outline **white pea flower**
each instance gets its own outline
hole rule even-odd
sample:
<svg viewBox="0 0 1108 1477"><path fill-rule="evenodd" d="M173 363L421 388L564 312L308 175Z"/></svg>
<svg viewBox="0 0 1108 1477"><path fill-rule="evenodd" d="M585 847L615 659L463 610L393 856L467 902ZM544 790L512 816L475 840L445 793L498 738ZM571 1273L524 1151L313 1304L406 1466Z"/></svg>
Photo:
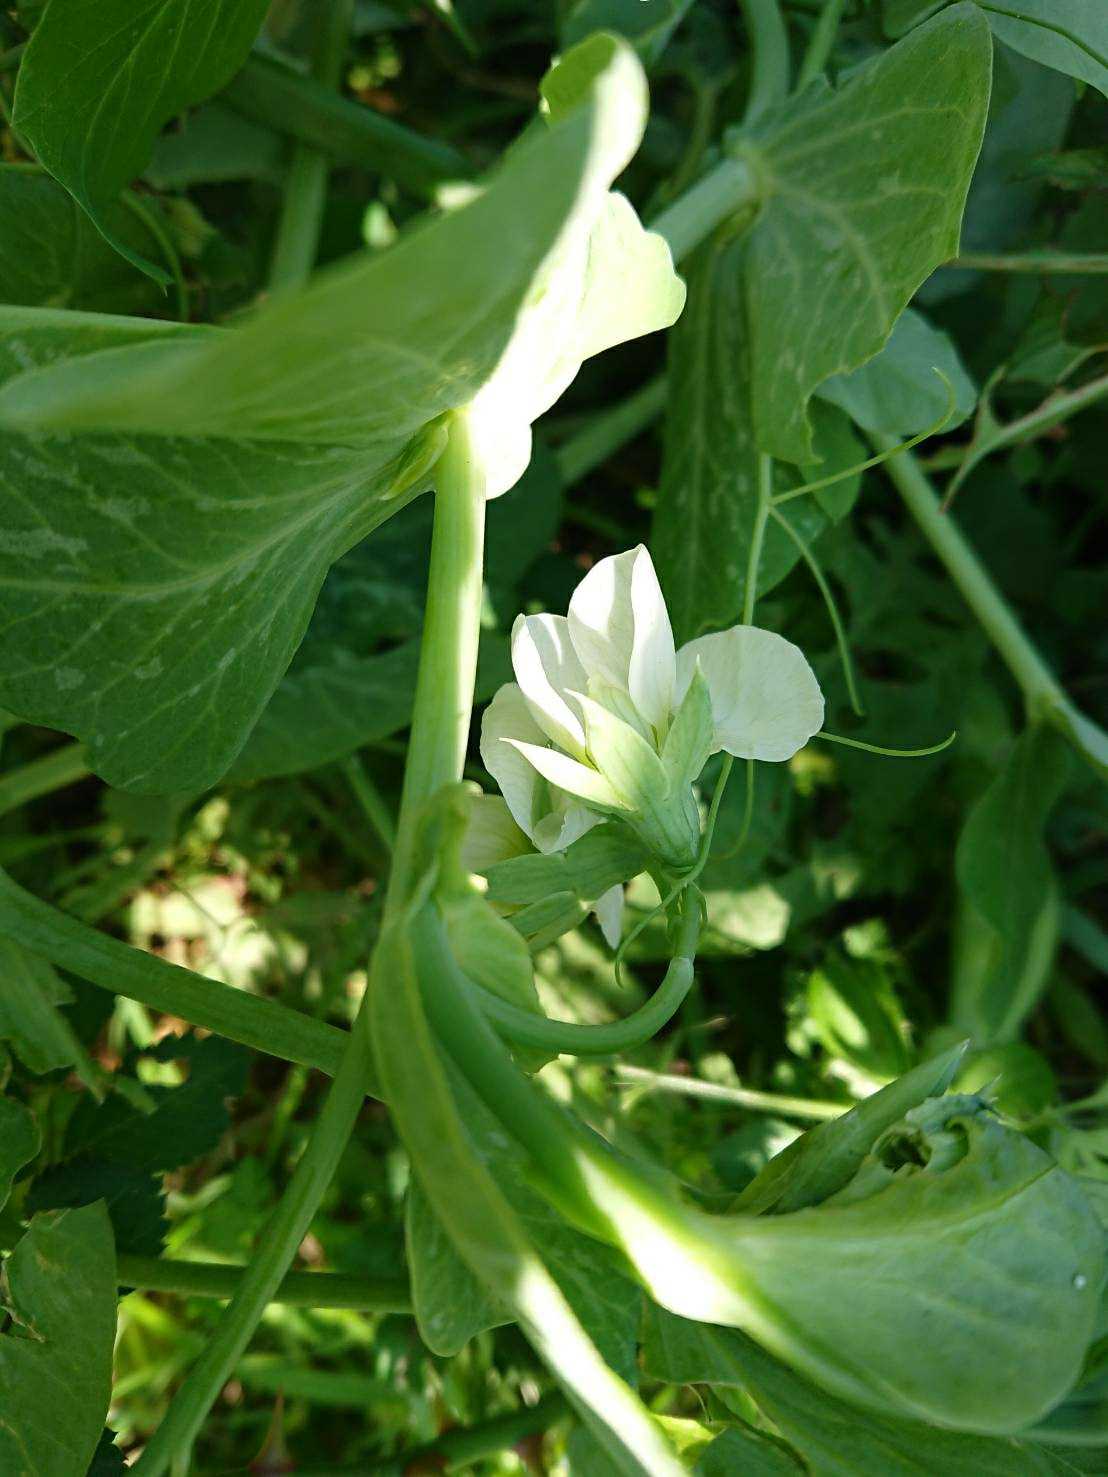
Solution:
<svg viewBox="0 0 1108 1477"><path fill-rule="evenodd" d="M695 862L701 823L691 788L711 754L722 751L740 758L781 762L795 754L822 726L825 705L815 676L799 648L773 632L745 625L695 639L676 651L666 606L649 553L641 546L599 562L576 587L566 618L548 614L518 617L512 632L512 659L517 681L501 688L483 718L481 753L517 822L541 850L560 850L604 816L618 816L633 828L664 865L681 870Z"/></svg>

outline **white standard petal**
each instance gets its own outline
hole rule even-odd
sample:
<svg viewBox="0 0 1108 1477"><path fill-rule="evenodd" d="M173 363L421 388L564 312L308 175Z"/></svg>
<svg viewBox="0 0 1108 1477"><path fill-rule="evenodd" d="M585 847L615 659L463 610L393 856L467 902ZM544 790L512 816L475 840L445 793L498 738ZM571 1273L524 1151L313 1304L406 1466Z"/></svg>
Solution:
<svg viewBox="0 0 1108 1477"><path fill-rule="evenodd" d="M576 705L567 695L568 690L585 690L587 679L574 647L566 618L548 614L518 617L513 627L511 641L512 662L518 684L545 736L576 758L585 758L585 731Z"/></svg>
<svg viewBox="0 0 1108 1477"><path fill-rule="evenodd" d="M628 690L635 705L656 731L660 731L668 720L673 702L676 673L674 640L665 600L648 550L640 545L635 551L631 582L631 599L633 619L633 641L629 667Z"/></svg>
<svg viewBox="0 0 1108 1477"><path fill-rule="evenodd" d="M711 695L716 747L737 757L782 762L796 753L823 726L824 702L817 680L801 650L778 634L756 627L739 625L723 632L698 638L683 646L677 656L677 702L683 697L691 681L698 658Z"/></svg>
<svg viewBox="0 0 1108 1477"><path fill-rule="evenodd" d="M570 601L568 619L573 642L589 676L629 693L636 707L649 724L660 729L668 718L673 698L675 662L672 632L666 606L648 550L643 545L600 561L582 580Z"/></svg>
<svg viewBox="0 0 1108 1477"><path fill-rule="evenodd" d="M535 827L551 808L545 786L535 769L510 741L517 740L542 745L547 737L539 727L520 688L515 683L507 683L499 689L482 717L480 749L482 761L499 788L516 823L528 837L534 840Z"/></svg>

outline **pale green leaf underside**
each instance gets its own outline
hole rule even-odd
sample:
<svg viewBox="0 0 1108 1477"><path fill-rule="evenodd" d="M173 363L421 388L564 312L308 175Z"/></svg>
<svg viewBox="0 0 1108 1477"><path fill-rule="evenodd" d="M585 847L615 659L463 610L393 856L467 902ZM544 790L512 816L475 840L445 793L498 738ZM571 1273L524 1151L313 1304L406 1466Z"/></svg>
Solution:
<svg viewBox="0 0 1108 1477"><path fill-rule="evenodd" d="M111 784L155 793L202 788L224 773L258 717L299 643L329 564L405 500L388 497L403 441L384 442L371 451L198 438L153 439L134 435L23 435L11 432L0 441L0 623L6 655L0 678L1 702L24 718L67 730L87 742L92 766ZM0 313L0 379L33 365L80 361L106 344L201 336L129 320L5 308Z"/></svg>
<svg viewBox="0 0 1108 1477"><path fill-rule="evenodd" d="M751 341L753 419L758 446L775 456L800 465L813 459L806 407L812 392L830 376L855 370L881 349L901 311L928 274L957 252L962 211L985 124L991 77L989 29L979 8L963 2L915 30L882 57L856 71L835 93L815 88L789 110L768 120L750 146L755 166L764 177L767 198L748 240L746 297Z"/></svg>
<svg viewBox="0 0 1108 1477"><path fill-rule="evenodd" d="M645 88L639 64L625 45L607 42L607 62L581 104L523 139L469 204L422 222L383 253L361 255L324 272L302 294L266 303L247 324L230 331L107 350L93 362L26 376L0 395L0 415L12 426L129 431L367 446L406 440L443 413L469 403L490 376L509 340L522 307L578 208L592 210L637 143L645 113Z"/></svg>
<svg viewBox="0 0 1108 1477"><path fill-rule="evenodd" d="M141 321L8 309L0 316L0 397L11 428L0 449L0 623L10 655L0 675L0 702L25 718L70 731L85 741L95 770L116 786L157 793L202 788L219 778L238 753L299 644L328 566L421 488L442 440L441 414L470 402L497 362L561 232L583 201L591 210L637 141L646 106L641 68L627 47L597 38L589 57L601 63L583 103L525 141L471 204L418 227L390 251L343 264L296 298L271 304L241 330L170 329Z"/></svg>
<svg viewBox="0 0 1108 1477"><path fill-rule="evenodd" d="M40 162L66 187L120 254L151 274L167 281L115 227L107 211L121 189L147 164L156 135L167 120L222 87L245 59L267 9L267 0L151 0L51 0L31 37L20 69L14 103L14 126L31 144Z"/></svg>
<svg viewBox="0 0 1108 1477"><path fill-rule="evenodd" d="M86 1471L102 1432L109 1402L116 1317L116 1265L110 1221L102 1203L37 1217L5 1265L9 1299L21 1321L33 1329L33 1337L17 1337L12 1330L0 1336L0 1469L9 1477L73 1477Z"/></svg>

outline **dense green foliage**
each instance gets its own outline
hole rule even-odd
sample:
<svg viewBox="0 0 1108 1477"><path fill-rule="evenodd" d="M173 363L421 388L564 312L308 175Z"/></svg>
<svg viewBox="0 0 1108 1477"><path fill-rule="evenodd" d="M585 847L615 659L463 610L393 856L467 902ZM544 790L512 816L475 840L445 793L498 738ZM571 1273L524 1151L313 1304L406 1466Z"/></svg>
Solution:
<svg viewBox="0 0 1108 1477"><path fill-rule="evenodd" d="M1108 743L1104 451L1108 429L1108 10L1089 0L256 0L17 0L0 14L0 1475L22 1477L301 1472L871 1477L1108 1471L1108 1123L1105 922Z"/></svg>

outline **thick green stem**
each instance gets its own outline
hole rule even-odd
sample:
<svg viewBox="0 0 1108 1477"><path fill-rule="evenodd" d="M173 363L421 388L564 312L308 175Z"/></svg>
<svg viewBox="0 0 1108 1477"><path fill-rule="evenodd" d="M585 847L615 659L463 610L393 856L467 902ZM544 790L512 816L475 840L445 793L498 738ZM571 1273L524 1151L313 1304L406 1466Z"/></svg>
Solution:
<svg viewBox="0 0 1108 1477"><path fill-rule="evenodd" d="M307 279L315 263L325 202L330 163L329 156L313 144L298 142L293 146L270 270L269 285L272 290L299 286ZM334 90L340 81L354 5L352 0L320 0L317 30L312 59L312 78L323 87Z"/></svg>
<svg viewBox="0 0 1108 1477"><path fill-rule="evenodd" d="M796 90L801 91L819 76L825 68L836 38L845 6L845 0L824 0L823 7L809 41L797 79Z"/></svg>
<svg viewBox="0 0 1108 1477"><path fill-rule="evenodd" d="M668 243L675 261L681 261L729 217L756 206L759 198L759 187L752 169L745 160L727 157L720 161L674 203L649 222L650 229L664 238Z"/></svg>
<svg viewBox="0 0 1108 1477"><path fill-rule="evenodd" d="M251 119L327 154L334 162L358 168L379 171L415 193L429 197L441 183L471 176L474 170L468 160L450 146L424 136L386 118L367 107L336 95L333 90L266 58L253 56L221 95L235 109Z"/></svg>
<svg viewBox="0 0 1108 1477"><path fill-rule="evenodd" d="M0 817L30 801L87 777L90 773L83 745L74 743L59 748L14 770L0 776Z"/></svg>
<svg viewBox="0 0 1108 1477"><path fill-rule="evenodd" d="M786 98L789 92L790 60L788 37L778 0L740 0L751 42L753 62L744 121L750 123L757 120Z"/></svg>
<svg viewBox="0 0 1108 1477"><path fill-rule="evenodd" d="M287 1275L277 1287L270 1301L291 1306L318 1308L339 1308L382 1313L408 1313L412 1307L410 1289L405 1278L370 1278L333 1273L294 1272ZM228 1300L236 1293L246 1268L211 1262L173 1260L154 1257L120 1254L117 1260L119 1285L126 1288Z"/></svg>
<svg viewBox="0 0 1108 1477"><path fill-rule="evenodd" d="M401 904L410 878L418 817L427 800L444 786L461 778L473 697L481 605L485 486L474 456L464 415L456 416L438 469L429 585L411 737L386 915ZM373 1074L365 1001L307 1147L212 1338L175 1397L166 1416L133 1470L142 1477L160 1477L173 1462L188 1452L214 1400L242 1354L294 1258L345 1149Z"/></svg>

